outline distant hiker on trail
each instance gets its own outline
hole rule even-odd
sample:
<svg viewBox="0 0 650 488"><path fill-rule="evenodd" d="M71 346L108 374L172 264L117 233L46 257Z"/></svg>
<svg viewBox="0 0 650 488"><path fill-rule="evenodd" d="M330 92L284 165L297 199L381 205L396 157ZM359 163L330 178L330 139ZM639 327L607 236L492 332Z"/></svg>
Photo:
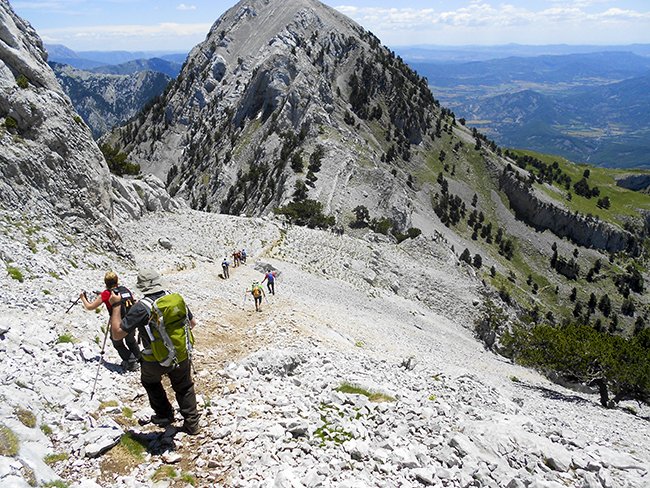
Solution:
<svg viewBox="0 0 650 488"><path fill-rule="evenodd" d="M233 267L237 267L240 262L240 255L239 251L235 251L232 255L233 259Z"/></svg>
<svg viewBox="0 0 650 488"><path fill-rule="evenodd" d="M196 320L179 294L166 294L167 283L159 273L151 268L139 271L136 288L144 294L144 298L135 303L123 319L114 308L111 318L112 334L119 339L137 328L143 345L141 375L141 382L148 396L150 404L155 413L149 421L162 427L172 424L174 420L174 409L169 401L162 383L162 376L167 374L184 420L182 430L191 435L199 434L200 428L194 384L191 374L191 360L187 344L194 341L190 329L196 325ZM119 295L113 292L108 300L113 304L119 302ZM158 327L161 317L164 317L164 326ZM173 344L170 350L165 346L170 340ZM168 357L160 358L161 348Z"/></svg>
<svg viewBox="0 0 650 488"><path fill-rule="evenodd" d="M105 274L104 280L106 288L93 302L88 302L85 292L80 293L80 297L84 306L88 310L94 310L105 303L110 317L112 309L112 305L108 302L113 289L121 296L120 314L124 316L135 300L128 288L119 285L118 275L111 270ZM121 366L124 371L136 371L139 367L141 353L135 335L135 329L122 339L117 340L111 335L112 342L122 361ZM110 323L106 325L110 327Z"/></svg>
<svg viewBox="0 0 650 488"><path fill-rule="evenodd" d="M257 312L261 311L262 297L266 298L266 296L263 287L258 282L254 282L250 289L246 290L246 293L250 293L254 298L255 306Z"/></svg>
<svg viewBox="0 0 650 488"><path fill-rule="evenodd" d="M273 272L269 271L265 275L262 281L263 284L265 280L266 282L267 280L267 286L269 291L272 295L276 294L274 292L274 284L276 276Z"/></svg>
<svg viewBox="0 0 650 488"><path fill-rule="evenodd" d="M222 264L223 275L224 279L229 279L229 262L224 257Z"/></svg>
<svg viewBox="0 0 650 488"><path fill-rule="evenodd" d="M246 265L246 260L247 254L246 256L246 251L242 249L241 254L241 258L242 264Z"/></svg>

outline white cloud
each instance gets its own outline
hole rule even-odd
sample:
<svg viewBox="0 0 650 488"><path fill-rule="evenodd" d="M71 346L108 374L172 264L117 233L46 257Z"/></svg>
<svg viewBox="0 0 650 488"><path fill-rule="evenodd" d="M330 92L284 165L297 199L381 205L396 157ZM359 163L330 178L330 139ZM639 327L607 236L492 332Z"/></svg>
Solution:
<svg viewBox="0 0 650 488"><path fill-rule="evenodd" d="M474 2L455 10L443 11L430 8L418 10L409 8L393 8L338 6L337 10L347 15L377 35L387 44L449 43L492 43L496 42L549 43L573 42L582 36L585 42L608 43L635 42L650 42L650 13L615 8L603 9L599 12L586 11L582 5L606 4L608 0L569 0L562 3L554 2L546 5L544 9L535 11L504 3L494 6L485 2ZM612 31L614 25L625 31L627 39L622 38Z"/></svg>
<svg viewBox="0 0 650 488"><path fill-rule="evenodd" d="M175 8L178 10L195 10L196 8L196 6L186 6L185 4L181 4L177 7Z"/></svg>
<svg viewBox="0 0 650 488"><path fill-rule="evenodd" d="M63 44L72 49L81 50L95 49L109 46L113 49L132 49L134 45L141 49L183 49L192 47L204 40L212 25L211 23L191 24L167 23L148 26L142 25L106 26L55 28L39 30L39 35L48 42Z"/></svg>

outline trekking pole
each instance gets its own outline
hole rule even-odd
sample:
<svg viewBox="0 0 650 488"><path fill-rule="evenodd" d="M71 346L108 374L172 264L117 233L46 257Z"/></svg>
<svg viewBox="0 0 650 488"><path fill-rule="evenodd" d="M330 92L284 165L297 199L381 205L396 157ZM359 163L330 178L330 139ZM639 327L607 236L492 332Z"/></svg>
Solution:
<svg viewBox="0 0 650 488"><path fill-rule="evenodd" d="M198 388L199 392L201 396L204 400L204 406L210 406L211 404L210 398L203 392L202 388L198 379L198 375L195 368L193 360L193 345L189 337L190 332L189 323L186 318L185 326L186 334L186 349L188 354L188 358L194 379ZM206 420L210 426L210 420L206 414Z"/></svg>
<svg viewBox="0 0 650 488"><path fill-rule="evenodd" d="M200 394L204 400L204 406L211 406L211 402L209 396L208 396L203 392L202 388L198 379L198 373L197 373L192 359L192 355L190 353L189 357L193 375L194 375L194 380L198 388ZM209 420L208 418L208 422L209 424Z"/></svg>
<svg viewBox="0 0 650 488"><path fill-rule="evenodd" d="M100 369L102 362L108 335L110 330L111 322L110 317L109 319L104 339L96 374L93 387L90 398L92 400L95 390L97 382Z"/></svg>
<svg viewBox="0 0 650 488"><path fill-rule="evenodd" d="M79 296L70 306L66 311L66 314L69 313L72 308L78 303L81 298L81 296ZM84 294L85 296L85 291Z"/></svg>

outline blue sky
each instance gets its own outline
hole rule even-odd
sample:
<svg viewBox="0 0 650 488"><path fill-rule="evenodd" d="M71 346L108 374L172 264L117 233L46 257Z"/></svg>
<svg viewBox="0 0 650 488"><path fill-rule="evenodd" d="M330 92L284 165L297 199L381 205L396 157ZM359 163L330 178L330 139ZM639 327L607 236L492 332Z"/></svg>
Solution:
<svg viewBox="0 0 650 488"><path fill-rule="evenodd" d="M382 0L324 0L326 4L345 14L379 37L383 44L391 47L421 44L431 44L457 46L463 45L528 44L566 44L621 45L637 43L650 43L650 1L646 0L411 0L392 1ZM62 44L76 51L97 50L125 50L134 51L170 50L187 51L204 39L211 26L223 12L235 5L237 1L211 0L157 1L139 0L32 0L10 2L16 13L31 23L46 44Z"/></svg>

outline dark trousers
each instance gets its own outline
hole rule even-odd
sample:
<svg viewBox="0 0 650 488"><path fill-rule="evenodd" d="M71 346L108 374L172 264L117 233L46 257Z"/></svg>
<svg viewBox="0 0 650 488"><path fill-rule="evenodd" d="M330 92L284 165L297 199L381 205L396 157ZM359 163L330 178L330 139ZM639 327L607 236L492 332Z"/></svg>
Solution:
<svg viewBox="0 0 650 488"><path fill-rule="evenodd" d="M269 292L274 295L274 280L272 281L268 281L267 285L268 287Z"/></svg>
<svg viewBox="0 0 650 488"><path fill-rule="evenodd" d="M123 361L128 361L132 355L139 360L141 355L139 347L136 339L135 338L135 329L124 338L124 339L116 341L111 338L113 345L117 351L119 355Z"/></svg>
<svg viewBox="0 0 650 488"><path fill-rule="evenodd" d="M174 418L174 410L168 399L161 381L164 374L168 376L175 394L181 413L187 424L192 425L198 424L199 418L193 381L191 375L191 360L187 359L178 364L177 369L172 366L164 367L156 362L142 361L141 370L141 382L147 393L151 407L160 418Z"/></svg>

